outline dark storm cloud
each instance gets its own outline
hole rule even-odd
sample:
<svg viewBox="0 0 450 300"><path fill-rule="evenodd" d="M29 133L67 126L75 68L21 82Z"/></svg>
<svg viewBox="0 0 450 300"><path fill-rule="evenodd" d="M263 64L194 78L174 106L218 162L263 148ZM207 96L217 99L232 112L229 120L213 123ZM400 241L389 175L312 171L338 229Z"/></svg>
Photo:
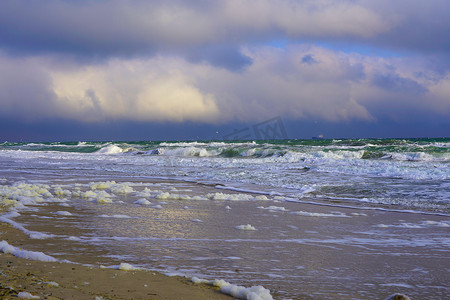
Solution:
<svg viewBox="0 0 450 300"><path fill-rule="evenodd" d="M27 53L45 52L56 53L73 53L79 55L115 55L151 52L155 46L151 38L144 38L144 33L141 29L140 21L132 18L132 12L139 8L130 5L129 9L116 1L60 1L56 0L44 1L28 1L24 0L12 1L5 0L0 5L0 45L6 49L14 51L21 51Z"/></svg>
<svg viewBox="0 0 450 300"><path fill-rule="evenodd" d="M43 118L56 115L57 111L55 110L56 96L51 88L51 79L47 71L41 65L39 61L24 59L11 59L2 55L0 51L0 117L4 117L9 115L13 115L14 119L28 122L31 121L42 120Z"/></svg>
<svg viewBox="0 0 450 300"><path fill-rule="evenodd" d="M130 1L126 0L96 1L67 1L57 0L41 1L19 0L2 0L0 4L0 46L11 51L66 53L94 56L127 55L151 55L159 51L172 51L179 52L187 48L200 47L214 43L236 45L287 38L294 41L311 40L321 40L348 41L422 52L439 53L450 51L450 17L450 2L441 0L425 1L418 0L402 1L339 1L257 1L245 2L232 0L223 2L209 1Z"/></svg>
<svg viewBox="0 0 450 300"><path fill-rule="evenodd" d="M392 22L390 29L370 40L373 45L412 52L442 54L450 51L450 20L449 16L450 12L450 1L444 0L420 1L422 0L394 1L381 0L379 1L367 1L368 7L375 12L382 13Z"/></svg>
<svg viewBox="0 0 450 300"><path fill-rule="evenodd" d="M387 74L375 74L373 77L373 83L379 88L395 92L418 95L419 94L423 94L427 92L427 89L416 81L409 78L404 78L392 72Z"/></svg>
<svg viewBox="0 0 450 300"><path fill-rule="evenodd" d="M187 59L193 62L206 62L216 66L221 67L228 69L232 71L237 71L241 70L252 63L252 59L244 54L238 49L234 47L227 45L219 45L215 46L208 46L201 49L196 49L187 54Z"/></svg>
<svg viewBox="0 0 450 300"><path fill-rule="evenodd" d="M159 53L176 55L212 64L232 70L239 70L252 62L251 60L240 52L238 44L229 40L227 36L235 34L234 28L224 28L222 34L218 34L219 29L226 24L218 24L214 16L220 13L214 2L202 1L195 1L187 5L181 1L67 1L55 0L38 2L21 0L13 1L5 0L0 3L0 47L14 55L56 54L72 56L79 60L103 60L113 57L150 57Z"/></svg>

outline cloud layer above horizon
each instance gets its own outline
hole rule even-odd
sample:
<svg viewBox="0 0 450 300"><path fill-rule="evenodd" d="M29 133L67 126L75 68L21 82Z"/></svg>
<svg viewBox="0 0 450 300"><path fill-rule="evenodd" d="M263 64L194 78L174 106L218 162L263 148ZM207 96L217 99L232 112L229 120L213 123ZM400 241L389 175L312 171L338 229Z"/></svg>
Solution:
<svg viewBox="0 0 450 300"><path fill-rule="evenodd" d="M450 3L446 1L367 1L291 0L167 1L114 0L92 1L51 0L47 1L4 0L0 4L0 117L10 117L29 122L52 118L62 118L84 122L98 122L120 120L160 122L199 122L224 125L228 122L252 122L278 115L294 120L322 120L330 122L346 122L351 121L374 122L380 119L389 119L397 122L448 119L450 115L450 17Z"/></svg>

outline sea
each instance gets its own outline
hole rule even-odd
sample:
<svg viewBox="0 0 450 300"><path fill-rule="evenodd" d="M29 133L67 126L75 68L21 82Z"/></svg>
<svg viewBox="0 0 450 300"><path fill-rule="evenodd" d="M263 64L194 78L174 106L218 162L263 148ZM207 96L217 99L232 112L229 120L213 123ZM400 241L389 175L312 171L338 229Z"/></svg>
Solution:
<svg viewBox="0 0 450 300"><path fill-rule="evenodd" d="M403 293L414 299L446 299L450 293L450 138L430 139L340 139L224 141L59 142L37 143L0 142L0 202L9 207L9 211L0 217L0 221L9 223L27 234L35 242L21 246L27 250L42 252L57 259L97 266L114 266L123 263L168 274L208 280L219 279L241 287L262 286L269 291L274 299L384 299L394 293Z"/></svg>

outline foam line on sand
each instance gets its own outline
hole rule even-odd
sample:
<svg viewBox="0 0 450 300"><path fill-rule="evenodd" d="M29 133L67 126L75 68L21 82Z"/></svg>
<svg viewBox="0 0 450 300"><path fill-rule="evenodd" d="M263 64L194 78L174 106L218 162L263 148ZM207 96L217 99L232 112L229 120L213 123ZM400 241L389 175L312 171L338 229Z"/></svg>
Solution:
<svg viewBox="0 0 450 300"><path fill-rule="evenodd" d="M64 263L43 258L48 258L45 254L21 249L20 238L27 238L23 233L7 224L0 223L0 241L4 241L0 253L0 299L15 299L19 297L31 299L189 299L233 299L219 291L219 288L204 284L195 284L190 279L181 277L168 277L157 272L142 270L120 270L109 268L89 267L76 264Z"/></svg>

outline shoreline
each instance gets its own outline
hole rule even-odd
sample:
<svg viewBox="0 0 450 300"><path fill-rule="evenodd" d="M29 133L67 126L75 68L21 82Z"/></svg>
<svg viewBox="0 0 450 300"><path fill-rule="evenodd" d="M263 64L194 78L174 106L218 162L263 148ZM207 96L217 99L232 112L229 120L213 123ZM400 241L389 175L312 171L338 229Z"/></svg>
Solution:
<svg viewBox="0 0 450 300"><path fill-rule="evenodd" d="M90 182L85 184L37 186L32 188L44 196L41 201L26 202L30 186L22 186L24 199L19 192L14 197L24 202L28 208L7 217L11 222L0 223L0 241L5 240L18 250L22 247L29 251L41 251L62 261L67 260L77 262L72 264L33 262L21 260L13 261L13 257L0 253L0 274L14 284L13 289L7 289L3 282L0 297L26 292L48 299L62 299L52 291L57 288L66 298L131 299L230 299L226 293L245 300L244 293L232 294L226 289L213 288L215 278L253 287L261 284L276 297L282 299L312 299L318 295L326 299L352 299L355 292L362 296L384 299L389 295L400 291L412 296L441 295L446 287L445 280L431 278L428 274L446 274L439 268L446 260L441 251L446 244L445 230L450 224L443 218L435 215L409 214L394 211L323 205L315 203L284 201L241 193L223 194L214 187L178 182L139 182L135 185L124 182ZM149 269L147 271L128 271L115 269L124 262ZM105 190L117 197L101 198ZM204 283L191 275L207 278L212 281ZM171 274L193 274L186 277L170 277ZM179 290L181 294L165 296L173 290ZM168 256L164 249L174 251L177 255ZM433 290L420 286L423 281L427 283ZM147 206L142 195L153 201ZM83 198L84 193L92 195L93 199ZM0 252L8 246L4 242L0 247ZM154 285L163 291L153 291ZM123 195L131 186L134 190ZM64 193L73 197L60 197ZM98 248L95 243L105 243ZM152 270L163 270L161 274ZM302 255L285 255L294 253Z"/></svg>
<svg viewBox="0 0 450 300"><path fill-rule="evenodd" d="M219 288L204 284L193 283L190 279L177 276L167 276L157 272L146 270L121 270L106 268L84 266L79 264L63 262L47 262L27 259L4 253L0 251L0 299L17 299L19 293L27 293L40 299L185 299L189 300L198 299L233 299L232 297L220 292ZM18 247L26 243L28 237L19 230L5 223L0 223L0 240L8 242L11 246Z"/></svg>

